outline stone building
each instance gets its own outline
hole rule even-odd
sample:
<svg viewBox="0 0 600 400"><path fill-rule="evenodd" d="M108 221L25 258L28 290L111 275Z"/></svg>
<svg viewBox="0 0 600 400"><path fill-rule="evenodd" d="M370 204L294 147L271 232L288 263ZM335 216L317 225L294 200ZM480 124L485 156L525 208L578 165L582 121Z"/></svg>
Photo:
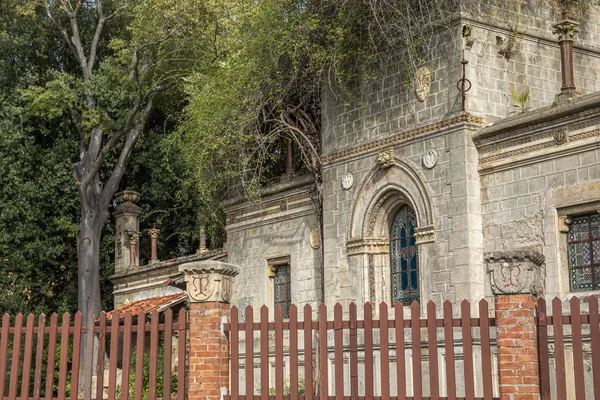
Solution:
<svg viewBox="0 0 600 400"><path fill-rule="evenodd" d="M600 207L600 92L600 51L597 46L600 24L596 7L591 7L576 23L562 21L552 6L539 0L482 2L469 14L461 13L439 37L431 58L417 70L411 86L407 87L399 70L390 71L379 79L360 86L361 97L353 105L328 90L323 108L322 156L323 160L323 243L310 194L314 185L311 176L287 176L281 184L266 188L259 203L249 203L243 198L226 200L222 205L227 217L227 249L135 268L135 221L140 210L132 203L124 202L115 213L117 224L115 299L117 305L143 297L170 293L177 289L164 284L180 263L215 258L242 267L232 302L242 308L247 305L320 303L323 292L326 305L385 301L456 302L491 296L487 271L492 263L525 255L542 264L546 275L543 291L549 296L583 295L600 288L600 248L598 211ZM528 104L516 104L510 91L530 91Z"/></svg>

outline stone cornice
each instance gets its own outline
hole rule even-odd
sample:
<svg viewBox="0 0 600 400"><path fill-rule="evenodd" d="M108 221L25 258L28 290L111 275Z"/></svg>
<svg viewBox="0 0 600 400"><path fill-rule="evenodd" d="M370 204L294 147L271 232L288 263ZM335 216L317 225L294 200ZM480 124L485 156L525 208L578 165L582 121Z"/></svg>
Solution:
<svg viewBox="0 0 600 400"><path fill-rule="evenodd" d="M395 144L405 141L409 139L445 128L460 124L468 123L472 124L481 125L485 124L485 118L483 117L463 113L454 117L446 119L420 127L404 131L385 138L372 141L356 147L344 150L340 152L327 155L323 157L323 164L328 164L341 159L374 150L382 149Z"/></svg>
<svg viewBox="0 0 600 400"><path fill-rule="evenodd" d="M284 194L294 189L305 187L310 185L311 187L314 182L314 178L310 175L302 175L291 179L290 181L270 186L261 191L260 198L264 200L282 193ZM227 212L231 208L237 205L243 205L250 204L247 196L237 196L237 197L225 200L220 203L220 207ZM261 207L260 203L254 204L250 207Z"/></svg>

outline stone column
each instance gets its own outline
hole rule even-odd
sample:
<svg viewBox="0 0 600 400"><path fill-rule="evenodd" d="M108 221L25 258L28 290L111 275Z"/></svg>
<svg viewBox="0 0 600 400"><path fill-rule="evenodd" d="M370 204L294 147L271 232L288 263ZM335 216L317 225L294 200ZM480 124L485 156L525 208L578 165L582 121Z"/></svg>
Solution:
<svg viewBox="0 0 600 400"><path fill-rule="evenodd" d="M215 261L203 261L183 264L179 267L186 284L189 301L189 331L188 388L187 399L192 400L209 400L220 399L228 393L229 383L229 342L224 332L223 325L227 322L230 311L230 299L234 277L239 274L239 269L233 265Z"/></svg>
<svg viewBox="0 0 600 400"><path fill-rule="evenodd" d="M558 35L558 39L561 55L561 64L562 82L561 91L557 96L557 102L567 100L580 95L576 90L574 79L573 56L573 38L579 31L579 23L566 19L554 25L553 26L553 33Z"/></svg>
<svg viewBox="0 0 600 400"><path fill-rule="evenodd" d="M537 327L537 295L543 293L544 271L543 265L544 256L534 251L509 251L485 254L485 258L487 262L492 290L495 296L495 312L497 331L498 365L500 400L538 400L540 395L539 357L538 352Z"/></svg>
<svg viewBox="0 0 600 400"><path fill-rule="evenodd" d="M136 232L128 232L129 237L130 249L130 261L129 268L135 268L139 265L138 264L137 243L139 236Z"/></svg>
<svg viewBox="0 0 600 400"><path fill-rule="evenodd" d="M137 205L141 197L140 193L133 191L128 190L117 193L114 197L119 204L113 213L115 220L115 274L121 274L127 272L131 263L131 249L130 236L128 232L139 232L139 217L141 213L141 209ZM136 250L135 261L133 264L139 265L139 257Z"/></svg>
<svg viewBox="0 0 600 400"><path fill-rule="evenodd" d="M155 227L154 227L148 230L151 240L151 255L150 264L153 264L159 262L157 255L157 239L158 235L161 231Z"/></svg>

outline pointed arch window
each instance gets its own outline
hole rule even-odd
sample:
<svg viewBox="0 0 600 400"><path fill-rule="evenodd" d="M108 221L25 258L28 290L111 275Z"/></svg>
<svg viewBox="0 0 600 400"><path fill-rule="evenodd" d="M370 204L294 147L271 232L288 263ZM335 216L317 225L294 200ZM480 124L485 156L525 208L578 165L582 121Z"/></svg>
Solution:
<svg viewBox="0 0 600 400"><path fill-rule="evenodd" d="M408 304L414 301L419 301L419 279L418 248L415 237L416 219L413 209L408 206L403 206L396 215L392 223L390 233L391 281L391 288L392 300L394 303L398 301L404 304Z"/></svg>

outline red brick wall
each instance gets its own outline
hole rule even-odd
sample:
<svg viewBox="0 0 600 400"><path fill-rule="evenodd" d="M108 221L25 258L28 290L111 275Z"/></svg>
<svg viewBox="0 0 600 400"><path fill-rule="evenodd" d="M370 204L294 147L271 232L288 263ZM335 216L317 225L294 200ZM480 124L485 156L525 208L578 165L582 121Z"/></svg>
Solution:
<svg viewBox="0 0 600 400"><path fill-rule="evenodd" d="M217 302L209 302L205 303L189 303L189 344L188 363L189 367L188 376L188 400L212 400L219 399L221 395L221 387L229 387L229 380L228 339L221 332L222 316L229 317L230 305Z"/></svg>
<svg viewBox="0 0 600 400"><path fill-rule="evenodd" d="M498 295L495 300L499 365L499 387L501 400L538 400L540 391L539 383L539 368L537 334L535 313L537 302L533 295L521 294L517 295Z"/></svg>

